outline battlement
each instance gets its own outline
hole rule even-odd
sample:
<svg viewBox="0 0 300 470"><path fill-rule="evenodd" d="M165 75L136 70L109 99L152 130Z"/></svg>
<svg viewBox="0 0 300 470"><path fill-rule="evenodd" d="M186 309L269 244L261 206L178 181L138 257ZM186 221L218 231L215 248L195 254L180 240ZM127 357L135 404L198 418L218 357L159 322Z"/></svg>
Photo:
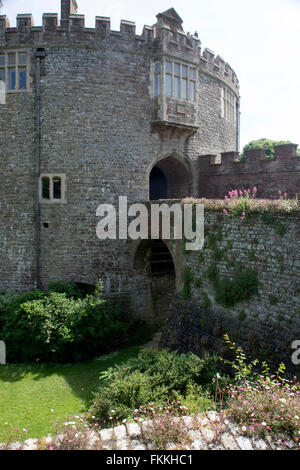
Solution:
<svg viewBox="0 0 300 470"><path fill-rule="evenodd" d="M223 198L228 191L234 189L247 189L256 186L259 191L259 197L263 197L274 198L278 197L278 190L287 191L289 197L293 197L299 193L300 169L300 156L297 155L297 144L286 144L275 146L275 159L266 158L265 149L258 148L245 151L245 160L240 161L238 152L229 152L221 153L221 162L219 157L215 155L202 155L198 157L199 191L200 195L208 198L217 197Z"/></svg>
<svg viewBox="0 0 300 470"><path fill-rule="evenodd" d="M228 82L230 86L238 90L239 88L239 82L236 74L229 64L221 57L218 54L216 57L214 52L207 48L205 48L200 56L200 63L202 70L217 76L219 78Z"/></svg>
<svg viewBox="0 0 300 470"><path fill-rule="evenodd" d="M271 172L276 171L288 166L289 171L300 170L300 158L297 154L297 144L282 144L274 147L275 153L275 159L266 158L265 149L259 148L245 151L245 160L240 160L239 157L240 157L239 153L234 151L221 153L221 161L217 155L203 155L198 157L198 168L201 173L209 174L228 173L233 174L237 172L245 172L262 170L266 172L270 171Z"/></svg>
<svg viewBox="0 0 300 470"><path fill-rule="evenodd" d="M77 14L77 4L75 0L62 0L62 9L60 23L58 13L43 13L42 26L34 26L32 14L23 14L17 15L16 27L12 28L6 15L0 16L0 47L17 47L21 44L31 46L53 44L97 47L103 41L116 47L120 46L128 49L130 44L140 50L144 47L147 51L151 50L155 54L166 54L193 62L204 73L215 76L229 85L238 94L239 84L236 74L225 60L206 48L201 55L201 42L196 35L184 32L181 19L173 8L157 15L158 22L152 26L145 25L141 35L136 35L136 26L134 22L126 20L121 20L119 31L112 31L111 26L111 21L109 17L96 16L94 28L85 28L85 15Z"/></svg>

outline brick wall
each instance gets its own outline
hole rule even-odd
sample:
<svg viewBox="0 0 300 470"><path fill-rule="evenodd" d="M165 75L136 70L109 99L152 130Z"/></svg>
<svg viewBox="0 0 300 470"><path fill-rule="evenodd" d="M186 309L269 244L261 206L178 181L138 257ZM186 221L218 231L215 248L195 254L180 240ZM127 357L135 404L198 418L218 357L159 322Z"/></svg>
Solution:
<svg viewBox="0 0 300 470"><path fill-rule="evenodd" d="M297 145L293 144L280 145L275 147L275 158L271 160L266 158L264 149L256 149L245 151L246 160L240 161L236 152L221 153L221 161L216 163L216 157L212 155L200 156L198 160L199 182L199 193L200 197L213 198L223 198L228 191L234 189L252 189L255 185L258 190L257 197L264 198L278 198L278 191L287 192L289 198L293 198L300 193L300 156L297 155Z"/></svg>

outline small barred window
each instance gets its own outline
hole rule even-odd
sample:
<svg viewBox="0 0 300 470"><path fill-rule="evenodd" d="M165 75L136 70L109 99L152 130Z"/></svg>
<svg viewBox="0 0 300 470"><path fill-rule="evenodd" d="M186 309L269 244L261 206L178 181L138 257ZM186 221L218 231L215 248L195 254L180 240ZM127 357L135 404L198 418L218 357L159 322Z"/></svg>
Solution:
<svg viewBox="0 0 300 470"><path fill-rule="evenodd" d="M40 202L65 202L65 175L56 175L41 175L40 180Z"/></svg>

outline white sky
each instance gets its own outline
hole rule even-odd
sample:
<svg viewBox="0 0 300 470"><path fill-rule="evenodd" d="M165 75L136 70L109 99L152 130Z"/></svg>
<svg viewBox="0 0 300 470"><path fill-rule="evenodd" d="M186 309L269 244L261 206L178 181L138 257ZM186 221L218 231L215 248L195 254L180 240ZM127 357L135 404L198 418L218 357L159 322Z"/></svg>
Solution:
<svg viewBox="0 0 300 470"><path fill-rule="evenodd" d="M183 20L184 31L193 33L197 30L203 48L208 47L225 59L236 72L240 82L241 104L241 148L249 141L263 137L279 140L289 140L300 145L300 0L154 0L150 2L143 0L77 0L79 7L78 13L86 15L86 27L95 27L95 16L111 16L112 29L119 30L120 19L124 19L136 22L138 35L142 33L143 24L151 25L156 22L155 15L173 6ZM60 0L2 0L3 4L2 14L8 14L11 26L15 26L15 18L18 13L33 13L35 26L42 25L42 12L60 12Z"/></svg>

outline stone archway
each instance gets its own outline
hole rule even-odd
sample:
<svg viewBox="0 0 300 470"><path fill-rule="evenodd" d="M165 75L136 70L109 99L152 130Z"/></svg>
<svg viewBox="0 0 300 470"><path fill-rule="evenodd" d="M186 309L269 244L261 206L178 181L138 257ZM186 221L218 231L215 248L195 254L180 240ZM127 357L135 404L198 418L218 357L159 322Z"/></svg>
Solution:
<svg viewBox="0 0 300 470"><path fill-rule="evenodd" d="M176 274L175 265L170 251L164 241L160 240L142 240L138 246L134 258L134 271L138 277L139 289L139 294L143 299L145 320L152 324L157 328L161 327L165 322L173 297L176 287Z"/></svg>
<svg viewBox="0 0 300 470"><path fill-rule="evenodd" d="M175 153L155 159L148 171L149 185L149 200L166 199L181 199L187 197L192 196L194 192L194 176L191 162L187 159Z"/></svg>

